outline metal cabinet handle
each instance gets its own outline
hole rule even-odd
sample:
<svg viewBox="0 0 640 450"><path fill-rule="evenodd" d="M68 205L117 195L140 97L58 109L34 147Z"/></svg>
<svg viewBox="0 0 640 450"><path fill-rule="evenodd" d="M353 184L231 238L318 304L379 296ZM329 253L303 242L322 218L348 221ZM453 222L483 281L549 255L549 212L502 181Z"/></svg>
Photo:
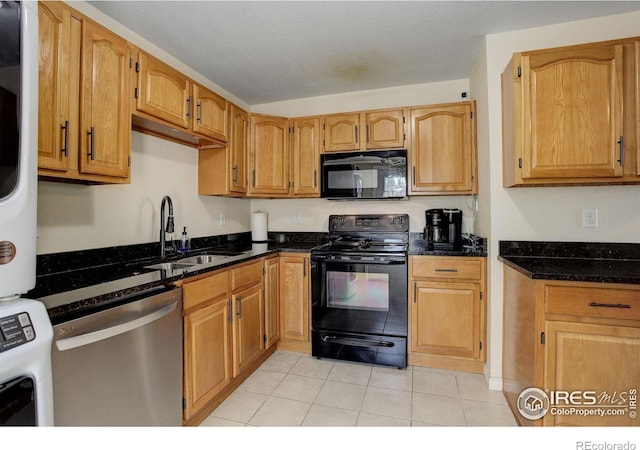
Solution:
<svg viewBox="0 0 640 450"><path fill-rule="evenodd" d="M90 136L90 150L88 154L89 157L91 161L95 161L94 143L95 135L95 131L94 127L91 127L90 131L86 133Z"/></svg>
<svg viewBox="0 0 640 450"><path fill-rule="evenodd" d="M355 141L357 144L359 140L358 137L358 125L355 125Z"/></svg>
<svg viewBox="0 0 640 450"><path fill-rule="evenodd" d="M232 305L232 301L233 300L229 299L228 304L229 310L228 321L230 324L233 320Z"/></svg>
<svg viewBox="0 0 640 450"><path fill-rule="evenodd" d="M627 309L631 309L631 305L625 304L612 304L608 303L590 302L587 306L594 307L601 307L616 308Z"/></svg>
<svg viewBox="0 0 640 450"><path fill-rule="evenodd" d="M412 183L415 187L416 185L416 168L414 165L412 168Z"/></svg>
<svg viewBox="0 0 640 450"><path fill-rule="evenodd" d="M188 97L186 101L187 103L187 109L186 116L187 118L191 118L191 97Z"/></svg>
<svg viewBox="0 0 640 450"><path fill-rule="evenodd" d="M620 158L618 161L622 167L623 165L624 167L624 136L620 136L620 140L616 142L619 144L620 150Z"/></svg>
<svg viewBox="0 0 640 450"><path fill-rule="evenodd" d="M65 157L68 156L68 129L69 121L67 120L66 119L64 125L61 126L61 128L64 132L63 133L63 147L61 150L61 152Z"/></svg>
<svg viewBox="0 0 640 450"><path fill-rule="evenodd" d="M435 271L436 272L443 272L452 273L456 273L459 271L456 269L440 269L436 268Z"/></svg>
<svg viewBox="0 0 640 450"><path fill-rule="evenodd" d="M150 323L159 319L167 315L177 308L178 302L174 302L170 304L143 315L133 320L129 320L125 322L109 327L101 329L80 335L56 341L56 347L61 351L68 350L97 342L122 334Z"/></svg>
<svg viewBox="0 0 640 450"><path fill-rule="evenodd" d="M233 183L237 183L238 179L238 166L236 165L234 165L232 171L233 174L232 179Z"/></svg>
<svg viewBox="0 0 640 450"><path fill-rule="evenodd" d="M313 184L314 189L316 186L317 188L317 170L314 169Z"/></svg>
<svg viewBox="0 0 640 450"><path fill-rule="evenodd" d="M202 102L198 102L197 106L198 110L197 115L197 119L198 123L202 123Z"/></svg>
<svg viewBox="0 0 640 450"><path fill-rule="evenodd" d="M369 129L369 124L367 124L366 127L366 142L368 143L370 142Z"/></svg>
<svg viewBox="0 0 640 450"><path fill-rule="evenodd" d="M242 305L241 301L242 299L240 295L238 295L237 298L237 312L236 314L239 320L240 319L242 318Z"/></svg>

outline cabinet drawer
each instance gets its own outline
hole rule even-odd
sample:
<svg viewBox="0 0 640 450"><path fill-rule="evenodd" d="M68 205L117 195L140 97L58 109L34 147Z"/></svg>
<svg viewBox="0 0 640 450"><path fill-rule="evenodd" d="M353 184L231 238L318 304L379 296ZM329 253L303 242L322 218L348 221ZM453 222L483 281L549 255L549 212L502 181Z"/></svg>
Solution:
<svg viewBox="0 0 640 450"><path fill-rule="evenodd" d="M262 260L255 260L257 261L235 268L233 268L231 277L232 281L232 291L255 283L261 282L263 277L263 265Z"/></svg>
<svg viewBox="0 0 640 450"><path fill-rule="evenodd" d="M228 269L220 272L215 273L209 277L192 282L183 285L183 309L188 309L205 301L228 293L229 289L229 274Z"/></svg>
<svg viewBox="0 0 640 450"><path fill-rule="evenodd" d="M414 257L413 260L411 276L417 278L440 278L478 280L482 278L482 261L471 257L458 258L436 257Z"/></svg>
<svg viewBox="0 0 640 450"><path fill-rule="evenodd" d="M582 316L621 319L640 320L640 289L624 288L611 288L592 286L548 285L545 288L545 312L551 314L577 315Z"/></svg>

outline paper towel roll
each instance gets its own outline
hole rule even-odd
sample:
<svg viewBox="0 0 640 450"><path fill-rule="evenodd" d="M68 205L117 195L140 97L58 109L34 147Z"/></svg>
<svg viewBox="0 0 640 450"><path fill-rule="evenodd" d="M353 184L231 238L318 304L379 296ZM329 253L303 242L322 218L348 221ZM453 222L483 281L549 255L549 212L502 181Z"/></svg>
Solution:
<svg viewBox="0 0 640 450"><path fill-rule="evenodd" d="M258 211L251 214L251 234L253 242L267 242L267 213L265 212Z"/></svg>

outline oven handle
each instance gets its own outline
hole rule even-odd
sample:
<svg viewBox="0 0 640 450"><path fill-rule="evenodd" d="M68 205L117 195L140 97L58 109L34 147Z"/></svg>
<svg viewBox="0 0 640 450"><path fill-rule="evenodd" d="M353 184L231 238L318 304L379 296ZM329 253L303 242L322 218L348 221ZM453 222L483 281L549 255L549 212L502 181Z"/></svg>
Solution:
<svg viewBox="0 0 640 450"><path fill-rule="evenodd" d="M328 343L334 343L362 347L385 347L389 348L395 346L395 343L388 341L373 340L360 338L354 338L331 336L323 336L321 341Z"/></svg>
<svg viewBox="0 0 640 450"><path fill-rule="evenodd" d="M380 260L356 259L330 259L327 256L314 255L310 256L312 261L320 262L326 264L354 263L372 264L381 265L401 265L406 264L406 259Z"/></svg>

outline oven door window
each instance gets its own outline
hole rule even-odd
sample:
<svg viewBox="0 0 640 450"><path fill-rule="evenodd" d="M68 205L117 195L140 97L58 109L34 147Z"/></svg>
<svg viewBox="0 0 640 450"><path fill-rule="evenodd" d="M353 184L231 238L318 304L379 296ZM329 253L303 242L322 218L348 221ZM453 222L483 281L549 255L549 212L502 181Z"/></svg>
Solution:
<svg viewBox="0 0 640 450"><path fill-rule="evenodd" d="M386 273L372 273L328 271L326 277L327 306L331 308L354 309L374 311L389 311L389 275Z"/></svg>
<svg viewBox="0 0 640 450"><path fill-rule="evenodd" d="M18 182L19 140L18 126L20 89L20 7L18 2L2 2L0 10L0 199L7 197L13 192Z"/></svg>

